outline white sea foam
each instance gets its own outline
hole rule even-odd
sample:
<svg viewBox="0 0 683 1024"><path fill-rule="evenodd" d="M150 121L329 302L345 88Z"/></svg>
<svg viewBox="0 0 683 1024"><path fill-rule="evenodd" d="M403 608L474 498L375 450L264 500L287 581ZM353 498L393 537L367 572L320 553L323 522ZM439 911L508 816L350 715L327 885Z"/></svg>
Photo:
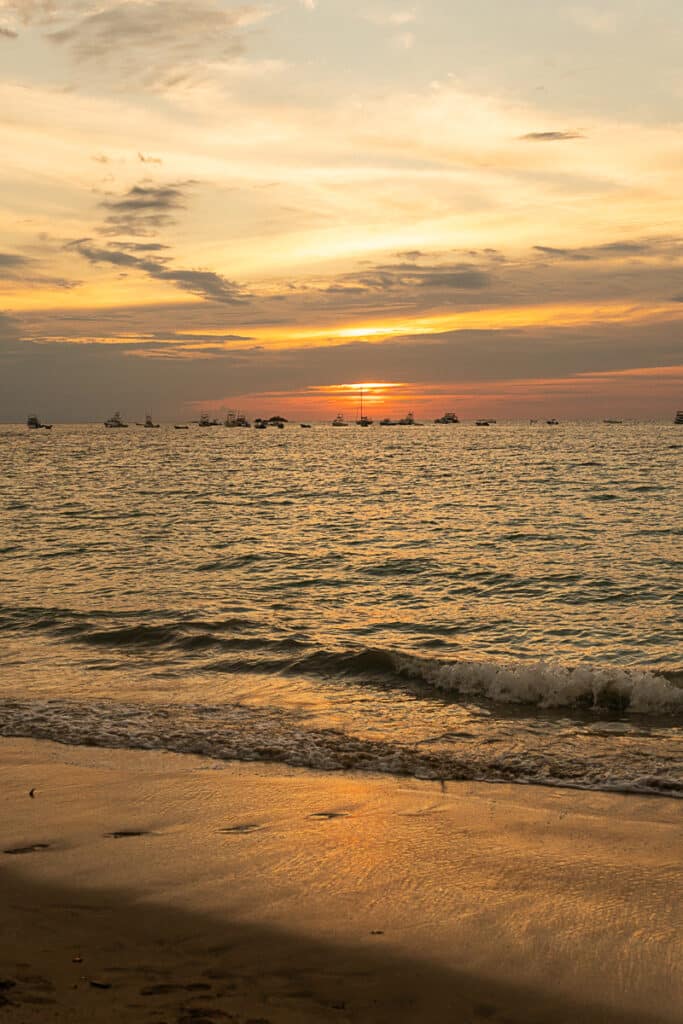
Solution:
<svg viewBox="0 0 683 1024"><path fill-rule="evenodd" d="M639 749L607 747L603 740L598 750L591 742L570 748L565 743L521 744L500 730L493 747L489 733L454 743L440 741L439 737L420 743L356 735L334 728L321 728L301 720L299 715L278 708L223 705L176 704L171 707L144 703L134 704L111 701L84 702L71 700L24 701L0 699L0 736L22 736L71 744L136 749L159 749L223 760L273 762L322 771L351 770L406 775L429 780L464 780L532 784L637 793L683 798L683 779L671 745L661 744L663 751L644 760Z"/></svg>
<svg viewBox="0 0 683 1024"><path fill-rule="evenodd" d="M409 661L402 664L401 668L421 677L428 684L440 690L473 697L481 697L500 703L534 705L540 708L578 708L612 710L641 714L683 714L683 690L662 676L643 670L587 665L569 667L552 661L516 662L508 665L488 662L462 661L450 664L421 662L416 659L412 666Z"/></svg>

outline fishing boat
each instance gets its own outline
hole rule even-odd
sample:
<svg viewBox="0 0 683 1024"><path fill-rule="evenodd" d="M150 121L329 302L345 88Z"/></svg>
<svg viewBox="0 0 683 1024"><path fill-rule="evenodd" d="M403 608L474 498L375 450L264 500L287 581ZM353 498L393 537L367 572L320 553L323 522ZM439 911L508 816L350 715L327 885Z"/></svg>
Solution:
<svg viewBox="0 0 683 1024"><path fill-rule="evenodd" d="M124 428L129 425L122 420L119 412L117 411L108 419L104 421L104 426L108 428Z"/></svg>
<svg viewBox="0 0 683 1024"><path fill-rule="evenodd" d="M311 429L311 424L307 423L301 423L300 426L303 429Z"/></svg>
<svg viewBox="0 0 683 1024"><path fill-rule="evenodd" d="M254 429L266 429L268 425L268 421L261 418L256 418L254 422Z"/></svg>
<svg viewBox="0 0 683 1024"><path fill-rule="evenodd" d="M476 420L475 425L481 427L487 427L489 426L491 421L490 421L486 419L480 419Z"/></svg>
<svg viewBox="0 0 683 1024"><path fill-rule="evenodd" d="M416 423L413 412L409 411L406 415L397 421L398 425L409 426L418 426L422 424Z"/></svg>
<svg viewBox="0 0 683 1024"><path fill-rule="evenodd" d="M334 427L344 427L348 426L348 424L344 417L340 411L330 424Z"/></svg>
<svg viewBox="0 0 683 1024"><path fill-rule="evenodd" d="M230 428L250 428L251 424L243 414L232 410L228 411L224 422L224 426Z"/></svg>
<svg viewBox="0 0 683 1024"><path fill-rule="evenodd" d="M361 388L360 393L360 408L359 417L356 421L356 425L363 427L369 427L374 421L364 414L363 407L363 391Z"/></svg>
<svg viewBox="0 0 683 1024"><path fill-rule="evenodd" d="M146 414L145 418L144 427L147 428L159 428L159 424L153 422L152 416L150 414Z"/></svg>
<svg viewBox="0 0 683 1024"><path fill-rule="evenodd" d="M551 418L546 421L547 425L559 425L559 421L555 418Z"/></svg>
<svg viewBox="0 0 683 1024"><path fill-rule="evenodd" d="M202 412L198 421L198 426L203 427L209 427L220 426L219 421L210 417L207 412Z"/></svg>
<svg viewBox="0 0 683 1024"><path fill-rule="evenodd" d="M38 417L34 415L30 415L27 419L27 427L31 429L45 429L49 430L52 429L52 424L45 424L40 421Z"/></svg>
<svg viewBox="0 0 683 1024"><path fill-rule="evenodd" d="M674 420L674 424L680 425L683 424L683 410L679 410L681 411L677 411Z"/></svg>
<svg viewBox="0 0 683 1024"><path fill-rule="evenodd" d="M393 426L398 425L398 421L391 420L390 418L383 418L378 425L383 426Z"/></svg>
<svg viewBox="0 0 683 1024"><path fill-rule="evenodd" d="M458 416L453 412L446 412L440 417L434 420L434 424L457 424L460 422Z"/></svg>

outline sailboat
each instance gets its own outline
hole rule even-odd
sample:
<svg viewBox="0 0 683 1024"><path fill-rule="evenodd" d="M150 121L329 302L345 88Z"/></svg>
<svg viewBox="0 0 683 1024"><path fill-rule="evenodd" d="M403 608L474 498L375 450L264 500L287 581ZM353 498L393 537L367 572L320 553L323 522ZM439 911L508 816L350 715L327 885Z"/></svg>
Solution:
<svg viewBox="0 0 683 1024"><path fill-rule="evenodd" d="M363 409L363 391L364 390L360 389L360 415L358 420L357 418L356 424L362 427L367 427L373 424L373 420L364 414Z"/></svg>

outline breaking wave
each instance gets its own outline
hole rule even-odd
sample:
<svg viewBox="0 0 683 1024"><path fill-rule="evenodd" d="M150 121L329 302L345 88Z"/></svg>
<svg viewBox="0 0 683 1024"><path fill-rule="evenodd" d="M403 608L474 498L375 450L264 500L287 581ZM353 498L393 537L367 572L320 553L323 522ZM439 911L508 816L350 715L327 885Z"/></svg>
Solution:
<svg viewBox="0 0 683 1024"><path fill-rule="evenodd" d="M507 665L472 661L456 662L452 664L423 662L407 660L404 670L438 690L466 697L482 698L499 703L537 706L544 709L569 708L623 712L647 715L668 715L683 716L683 690L674 679L643 670L601 666L580 665L569 667L549 661L518 662Z"/></svg>
<svg viewBox="0 0 683 1024"><path fill-rule="evenodd" d="M608 713L683 718L683 672L654 672L646 669L586 663L568 665L552 660L502 662L476 659L438 660L380 647L321 648L307 634L290 632L253 619L236 617L214 619L174 617L161 621L127 621L125 616L102 612L89 614L45 608L0 609L0 631L44 631L60 642L119 651L123 668L127 658L143 652L161 669L167 652L175 661L180 652L189 672L313 677L324 685L330 679L347 679L383 687L409 687L423 697L434 695L545 710L570 709Z"/></svg>

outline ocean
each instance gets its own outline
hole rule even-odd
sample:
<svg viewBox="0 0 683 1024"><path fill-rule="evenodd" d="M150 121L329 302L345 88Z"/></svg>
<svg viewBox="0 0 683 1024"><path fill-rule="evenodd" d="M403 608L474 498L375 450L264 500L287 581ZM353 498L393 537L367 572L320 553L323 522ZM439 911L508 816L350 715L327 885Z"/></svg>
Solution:
<svg viewBox="0 0 683 1024"><path fill-rule="evenodd" d="M464 779L683 796L683 428L669 423L498 423L485 429L468 424L334 429L326 425L257 430L215 428L106 430L102 425L57 425L50 431L0 425L0 734L99 746L164 749L222 760L267 761L324 770L362 770L446 781Z"/></svg>

